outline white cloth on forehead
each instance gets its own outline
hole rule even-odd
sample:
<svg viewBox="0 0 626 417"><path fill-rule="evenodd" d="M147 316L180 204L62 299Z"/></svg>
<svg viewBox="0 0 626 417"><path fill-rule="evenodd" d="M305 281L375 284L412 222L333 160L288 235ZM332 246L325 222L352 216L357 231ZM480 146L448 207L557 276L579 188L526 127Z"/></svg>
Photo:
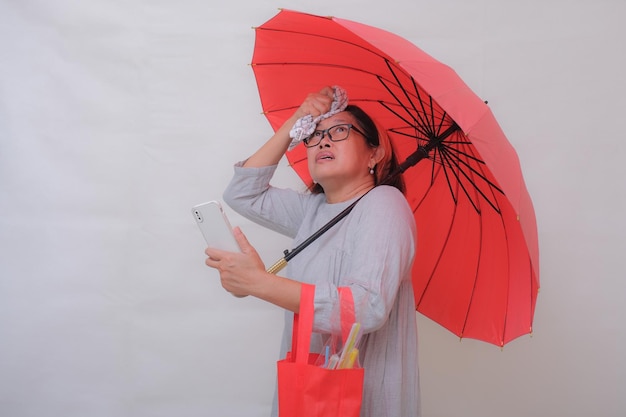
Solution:
<svg viewBox="0 0 626 417"><path fill-rule="evenodd" d="M328 118L342 111L344 111L348 104L348 97L346 91L342 88L338 86L333 86L333 101L331 105L331 109L326 113L314 118L309 114L298 119L290 131L290 136L292 140L289 146L288 150L292 150L296 146L305 138L313 134L318 123L323 120Z"/></svg>

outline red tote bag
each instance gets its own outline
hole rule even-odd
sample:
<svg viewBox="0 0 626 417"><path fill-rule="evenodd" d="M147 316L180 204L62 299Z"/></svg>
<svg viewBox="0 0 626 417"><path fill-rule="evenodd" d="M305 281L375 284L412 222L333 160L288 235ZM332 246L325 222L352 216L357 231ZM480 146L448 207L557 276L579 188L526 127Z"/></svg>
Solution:
<svg viewBox="0 0 626 417"><path fill-rule="evenodd" d="M315 287L307 284L302 284L302 288L299 314L294 314L292 349L283 360L278 361L278 393L279 417L359 417L362 399L364 374L364 368L330 369L315 364L319 358L320 353L309 353L310 341L312 331L314 308L313 304ZM340 288L342 325L344 342L346 337L345 329L354 322L354 307L350 288ZM344 308L346 303L351 303L350 307Z"/></svg>

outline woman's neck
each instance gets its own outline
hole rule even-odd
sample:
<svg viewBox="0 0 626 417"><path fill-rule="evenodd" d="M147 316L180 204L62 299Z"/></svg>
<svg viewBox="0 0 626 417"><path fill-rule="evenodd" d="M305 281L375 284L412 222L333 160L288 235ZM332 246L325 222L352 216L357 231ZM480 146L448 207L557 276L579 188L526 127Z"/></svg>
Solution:
<svg viewBox="0 0 626 417"><path fill-rule="evenodd" d="M370 180L354 186L353 184L336 187L323 186L326 200L329 204L334 204L344 202L361 196L366 193L374 187L374 182Z"/></svg>

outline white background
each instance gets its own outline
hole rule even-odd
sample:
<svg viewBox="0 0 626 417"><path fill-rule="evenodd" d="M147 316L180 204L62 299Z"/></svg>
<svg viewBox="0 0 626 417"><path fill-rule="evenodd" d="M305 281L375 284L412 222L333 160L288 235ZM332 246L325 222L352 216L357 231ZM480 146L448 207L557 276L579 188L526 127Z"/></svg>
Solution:
<svg viewBox="0 0 626 417"><path fill-rule="evenodd" d="M624 116L626 109L625 2L621 0L421 0L279 1L0 0L0 416L127 417L268 416L273 387L282 314L279 309L250 298L238 300L222 291L216 273L204 266L203 242L190 213L191 205L221 196L235 161L245 158L272 133L261 110L250 62L254 43L253 26L261 25L282 7L354 20L395 32L452 67L489 104L519 155L538 218L541 259L541 285L533 336L523 336L501 349L479 341L460 340L419 314L423 412L425 417L626 416L626 328L625 159ZM277 259L290 242L229 212L232 222L241 226L268 265ZM284 161L279 168L276 185L302 187Z"/></svg>

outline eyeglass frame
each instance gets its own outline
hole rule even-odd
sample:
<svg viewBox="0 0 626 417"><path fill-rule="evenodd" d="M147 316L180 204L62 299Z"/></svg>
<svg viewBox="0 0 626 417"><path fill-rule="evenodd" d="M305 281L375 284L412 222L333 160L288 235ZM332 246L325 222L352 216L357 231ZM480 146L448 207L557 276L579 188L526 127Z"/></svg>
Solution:
<svg viewBox="0 0 626 417"><path fill-rule="evenodd" d="M309 136L303 139L303 143L305 147L310 148L317 146L326 136L332 142L338 142L346 140L350 135L350 130L354 130L361 135L367 140L367 137L364 132L363 132L351 123L341 123L322 130L316 130ZM347 126L348 131L345 137L341 139L333 139L329 131L340 126ZM319 140L314 144L309 145L310 139L317 133L321 133Z"/></svg>

